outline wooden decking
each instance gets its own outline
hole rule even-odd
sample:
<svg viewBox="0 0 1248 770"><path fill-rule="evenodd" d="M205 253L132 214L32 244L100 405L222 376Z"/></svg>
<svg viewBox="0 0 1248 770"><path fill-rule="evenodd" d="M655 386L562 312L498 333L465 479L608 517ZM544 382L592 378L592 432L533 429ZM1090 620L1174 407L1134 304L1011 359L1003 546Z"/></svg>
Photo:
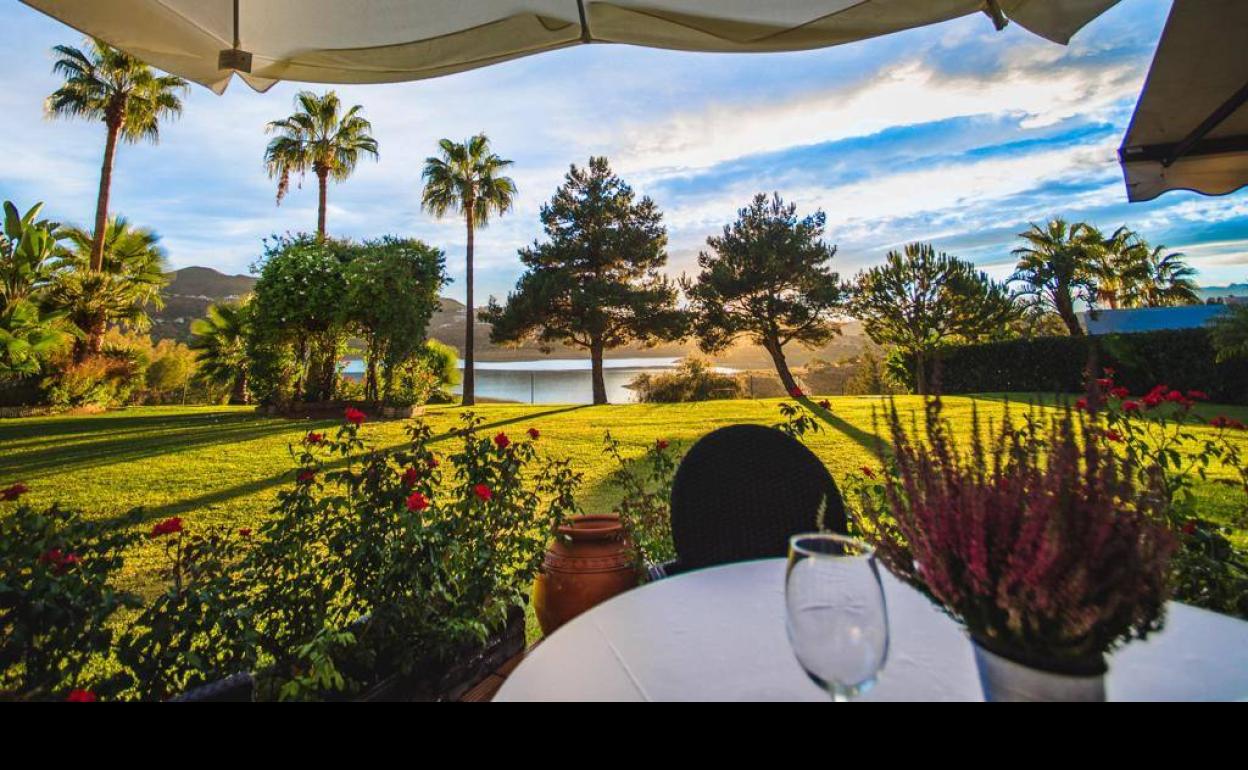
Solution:
<svg viewBox="0 0 1248 770"><path fill-rule="evenodd" d="M506 679L516 667L536 646L536 644L509 659L484 679L466 692L458 701L462 702L487 702L491 701Z"/></svg>

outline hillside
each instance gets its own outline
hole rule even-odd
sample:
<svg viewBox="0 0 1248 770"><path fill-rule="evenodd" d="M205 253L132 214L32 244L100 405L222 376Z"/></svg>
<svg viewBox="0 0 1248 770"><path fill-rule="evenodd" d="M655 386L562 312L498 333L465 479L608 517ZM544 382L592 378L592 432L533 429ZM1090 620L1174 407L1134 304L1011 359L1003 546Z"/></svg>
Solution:
<svg viewBox="0 0 1248 770"><path fill-rule="evenodd" d="M165 309L152 313L153 324L151 334L154 340L167 338L185 342L190 337L190 325L195 319L205 316L209 304L240 299L253 290L256 278L244 275L227 275L207 267L188 267L168 274L171 281L164 290ZM558 346L549 354L542 353L538 346L530 343L516 348L496 346L489 342L490 325L478 322L475 326L475 344L478 361L529 360L543 358L583 358L588 354L580 349ZM791 345L788 355L791 364L798 367L815 358L835 362L858 354L873 344L863 335L860 323L851 321L844 325L841 335L819 350L811 351ZM443 297L442 308L431 318L429 336L462 351L466 307L456 300ZM756 346L742 344L714 357L718 364L744 369L769 368L772 364L766 352ZM631 346L610 351L607 355L611 358L647 356L675 358L696 351L693 344L667 344L649 348Z"/></svg>
<svg viewBox="0 0 1248 770"><path fill-rule="evenodd" d="M237 300L251 292L256 281L255 277L243 275L227 275L211 268L199 267L189 267L167 274L171 282L163 290L165 308L152 313L151 337L155 340L168 338L184 342L190 338L190 326L193 321L204 316L209 305L215 302Z"/></svg>

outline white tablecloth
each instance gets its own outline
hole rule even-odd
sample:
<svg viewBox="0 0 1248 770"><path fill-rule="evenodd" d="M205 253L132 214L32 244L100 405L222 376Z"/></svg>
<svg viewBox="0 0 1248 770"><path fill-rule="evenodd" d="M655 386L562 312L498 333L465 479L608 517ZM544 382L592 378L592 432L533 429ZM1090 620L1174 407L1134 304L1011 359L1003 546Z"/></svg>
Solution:
<svg viewBox="0 0 1248 770"><path fill-rule="evenodd" d="M618 596L570 622L534 649L508 678L495 701L829 700L806 676L793 657L786 637L784 609L784 560L774 559L722 566L665 579ZM1109 700L1248 700L1248 622L1171 602L1164 631L1143 642L1134 642L1112 656L1106 686ZM916 591L883 573L891 634L889 655L876 687L860 700L983 700L972 650L964 631Z"/></svg>

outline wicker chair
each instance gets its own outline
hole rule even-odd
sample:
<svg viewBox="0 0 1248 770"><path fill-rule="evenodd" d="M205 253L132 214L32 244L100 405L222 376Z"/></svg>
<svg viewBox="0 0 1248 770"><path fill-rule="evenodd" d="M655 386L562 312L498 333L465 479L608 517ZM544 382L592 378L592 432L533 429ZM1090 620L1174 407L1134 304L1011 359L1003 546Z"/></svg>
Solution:
<svg viewBox="0 0 1248 770"><path fill-rule="evenodd" d="M838 532L846 532L846 517L843 501L831 474L813 453L797 440L776 429L754 425L735 425L715 430L695 443L680 464L674 480L671 503L671 525L677 560L649 567L651 579L719 564L755 559L786 556L789 536L822 528ZM822 522L817 521L820 504L826 501Z"/></svg>

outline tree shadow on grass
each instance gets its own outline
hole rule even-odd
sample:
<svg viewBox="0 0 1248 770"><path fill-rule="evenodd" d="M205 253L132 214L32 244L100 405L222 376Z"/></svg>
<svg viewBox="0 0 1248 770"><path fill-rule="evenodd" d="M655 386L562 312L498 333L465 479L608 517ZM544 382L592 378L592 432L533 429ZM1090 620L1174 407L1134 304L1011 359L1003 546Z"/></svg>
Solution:
<svg viewBox="0 0 1248 770"><path fill-rule="evenodd" d="M892 447L890 442L880 435L857 427L837 415L833 411L823 408L809 398L804 396L800 400L805 407L821 421L837 432L850 439L874 455L879 452L892 452ZM881 419L886 416L881 409Z"/></svg>
<svg viewBox="0 0 1248 770"><path fill-rule="evenodd" d="M249 421L230 424L208 423L180 430L153 435L148 432L135 432L119 438L113 436L66 446L62 445L20 453L15 457L6 458L0 465L6 475L32 475L54 469L65 472L79 472L118 464L142 461L160 455L246 442L291 432L292 424L282 421L263 420L253 417ZM329 421L309 422L300 426L314 427L334 424Z"/></svg>
<svg viewBox="0 0 1248 770"><path fill-rule="evenodd" d="M203 507L221 504L235 499L260 493L294 480L295 471L293 467L276 474L207 493L191 498L158 506L144 508L142 521L155 520L188 513ZM584 409L590 405L577 405L526 414L482 424L477 430L486 431L518 423ZM436 444L461 435L461 430L453 429L432 437L429 443ZM346 467L347 459L341 458L322 466L327 470L338 470ZM405 440L375 447L380 451L392 450L405 445ZM126 513L105 519L112 524L128 523Z"/></svg>

